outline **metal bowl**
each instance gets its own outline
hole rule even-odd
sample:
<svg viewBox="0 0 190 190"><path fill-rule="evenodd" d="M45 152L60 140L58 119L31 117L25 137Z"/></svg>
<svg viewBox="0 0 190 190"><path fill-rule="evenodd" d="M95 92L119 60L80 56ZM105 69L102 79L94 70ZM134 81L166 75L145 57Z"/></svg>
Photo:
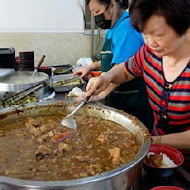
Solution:
<svg viewBox="0 0 190 190"><path fill-rule="evenodd" d="M42 72L38 72L34 78L32 78L33 71L16 71L11 74L7 76L1 78L0 85L0 87L1 91L10 92L16 92L21 91L34 86L40 83L47 83L49 86L49 76L46 74Z"/></svg>
<svg viewBox="0 0 190 190"><path fill-rule="evenodd" d="M100 106L88 104L82 107L77 113L77 115L84 115L96 117L116 122L129 130L136 138L140 146L139 152L136 155L133 160L113 170L94 176L75 180L59 181L33 181L13 179L14 178L0 176L0 190L37 190L41 189L46 190L137 190L139 185L139 179L141 175L142 166L142 162L149 149L150 145L150 137L149 133L147 129L139 120L132 116L121 111L105 106ZM78 105L74 103L56 102L52 104L38 104L33 106L17 109L13 108L5 109L0 112L0 126L8 122L12 122L16 119L23 119L21 118L43 115L54 114L63 109L67 112L71 112Z"/></svg>
<svg viewBox="0 0 190 190"><path fill-rule="evenodd" d="M43 98L47 96L48 96L49 78L49 77L46 73L40 72L37 73L33 79L32 77L33 71L16 71L12 73L11 74L4 77L1 77L0 84L0 90L1 88L0 96L0 100L9 98L10 97L20 92L36 86L40 84L43 84L43 87L38 90L35 91L35 92L38 96L39 99Z"/></svg>

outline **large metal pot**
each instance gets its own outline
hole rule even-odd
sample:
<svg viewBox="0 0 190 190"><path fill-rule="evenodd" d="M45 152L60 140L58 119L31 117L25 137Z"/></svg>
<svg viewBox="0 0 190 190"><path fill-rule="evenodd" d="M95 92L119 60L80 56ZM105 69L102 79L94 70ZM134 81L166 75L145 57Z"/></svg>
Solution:
<svg viewBox="0 0 190 190"><path fill-rule="evenodd" d="M89 116L99 117L105 119L113 121L120 124L126 128L132 133L134 134L137 140L140 145L140 149L134 159L128 163L109 172L102 173L102 174L91 177L83 178L75 180L61 181L35 181L21 180L5 177L0 176L0 190L35 190L39 189L50 190L135 190L139 189L139 179L141 174L142 164L143 159L147 153L150 146L150 137L148 131L144 125L138 120L134 117L123 112L108 107L93 105L84 105L78 112L77 115L83 115L85 114ZM69 112L73 110L77 105L73 103L56 102L50 105L44 104L40 104L28 107L18 109L12 108L7 109L0 112L0 127L5 123L15 121L13 120L38 115L44 115L50 114L57 113L58 110L62 110L64 109Z"/></svg>

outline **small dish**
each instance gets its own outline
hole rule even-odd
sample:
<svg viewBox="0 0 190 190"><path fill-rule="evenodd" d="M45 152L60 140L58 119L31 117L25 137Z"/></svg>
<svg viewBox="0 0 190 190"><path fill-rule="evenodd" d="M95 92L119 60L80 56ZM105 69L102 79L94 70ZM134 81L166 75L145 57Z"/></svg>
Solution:
<svg viewBox="0 0 190 190"><path fill-rule="evenodd" d="M143 167L147 174L156 176L161 177L167 177L171 176L176 169L184 162L184 158L181 152L174 148L173 147L162 144L152 144L150 147L148 155L153 153L159 155L161 152L161 154L165 154L168 158L169 159L175 164L175 166L169 167L163 167L150 164L150 161L148 164L147 155L144 160Z"/></svg>
<svg viewBox="0 0 190 190"><path fill-rule="evenodd" d="M61 68L57 68L59 69L56 69L53 71L54 75L67 74L73 72L70 70Z"/></svg>
<svg viewBox="0 0 190 190"><path fill-rule="evenodd" d="M100 71L91 71L90 74L94 77L100 76L102 72Z"/></svg>
<svg viewBox="0 0 190 190"><path fill-rule="evenodd" d="M186 190L184 189L179 187L171 186L158 186L151 189L152 190Z"/></svg>

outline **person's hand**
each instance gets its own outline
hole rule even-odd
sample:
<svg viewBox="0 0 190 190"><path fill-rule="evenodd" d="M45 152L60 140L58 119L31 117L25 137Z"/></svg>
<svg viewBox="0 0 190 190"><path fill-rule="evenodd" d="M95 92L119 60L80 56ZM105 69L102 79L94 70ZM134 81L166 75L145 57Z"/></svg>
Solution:
<svg viewBox="0 0 190 190"><path fill-rule="evenodd" d="M91 78L88 83L86 89L87 92L85 94L86 96L97 95L98 95L103 91L109 86L111 79L110 81L109 77L104 77L104 74L100 75L102 76Z"/></svg>
<svg viewBox="0 0 190 190"><path fill-rule="evenodd" d="M92 102L99 101L105 99L106 96L105 95L104 91L101 92L97 95L92 95L89 101Z"/></svg>
<svg viewBox="0 0 190 190"><path fill-rule="evenodd" d="M78 68L77 69L73 74L73 76L79 75L81 79L82 78L84 77L91 71L91 67L89 66L82 66Z"/></svg>
<svg viewBox="0 0 190 190"><path fill-rule="evenodd" d="M97 95L92 95L88 102L92 102L99 101L105 98L106 96L104 91L102 92ZM86 94L83 94L79 96L75 99L80 102L82 101L87 97Z"/></svg>
<svg viewBox="0 0 190 190"><path fill-rule="evenodd" d="M161 135L157 136L153 136L151 137L152 143L161 143L162 137Z"/></svg>
<svg viewBox="0 0 190 190"><path fill-rule="evenodd" d="M77 96L76 100L79 102L83 101L86 97L85 92L84 94Z"/></svg>

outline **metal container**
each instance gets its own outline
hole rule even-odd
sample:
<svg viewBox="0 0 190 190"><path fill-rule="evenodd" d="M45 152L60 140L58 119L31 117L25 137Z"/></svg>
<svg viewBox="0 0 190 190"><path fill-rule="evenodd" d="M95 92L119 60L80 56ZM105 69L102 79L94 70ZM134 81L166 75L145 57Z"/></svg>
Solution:
<svg viewBox="0 0 190 190"><path fill-rule="evenodd" d="M88 104L82 107L77 113L77 115L86 115L90 116L97 117L108 120L113 121L120 124L134 134L140 146L140 150L134 158L134 159L127 163L113 170L94 176L75 180L61 181L33 181L13 179L14 178L0 176L0 190L40 190L38 189L47 190L139 190L139 179L141 175L142 163L143 159L147 153L150 146L150 136L148 131L144 125L138 120L134 117L121 111L113 109L109 107L105 106L100 106ZM65 109L66 111L71 112L77 105L73 103L56 102L52 104L39 104L32 106L18 109L12 108L5 109L0 112L0 127L5 123L14 121L16 119L21 119L27 117L51 114L57 113L57 111Z"/></svg>
<svg viewBox="0 0 190 190"><path fill-rule="evenodd" d="M71 91L74 87L84 88L83 87L85 84L84 80L81 84L64 85L53 87L53 88L55 92L67 92ZM52 76L52 83L54 82L58 82L62 80L65 80L70 79L74 76L71 74L63 74L61 75L56 75Z"/></svg>
<svg viewBox="0 0 190 190"><path fill-rule="evenodd" d="M0 100L4 98L8 98L15 94L19 92L30 88L39 84L43 84L44 87L35 92L37 94L39 99L44 98L48 93L49 81L49 77L46 73L40 72L39 71L33 79L32 77L33 71L16 71L8 75L4 76L6 77L1 77L0 82L0 87L1 91L0 96ZM6 96L5 94L6 91Z"/></svg>
<svg viewBox="0 0 190 190"><path fill-rule="evenodd" d="M15 92L24 90L31 87L36 85L37 84L42 82L50 84L49 83L49 76L46 74L41 72L37 73L35 77L33 79L32 77L33 71L16 71L11 74L7 76L1 78L0 85L1 92L2 91Z"/></svg>

